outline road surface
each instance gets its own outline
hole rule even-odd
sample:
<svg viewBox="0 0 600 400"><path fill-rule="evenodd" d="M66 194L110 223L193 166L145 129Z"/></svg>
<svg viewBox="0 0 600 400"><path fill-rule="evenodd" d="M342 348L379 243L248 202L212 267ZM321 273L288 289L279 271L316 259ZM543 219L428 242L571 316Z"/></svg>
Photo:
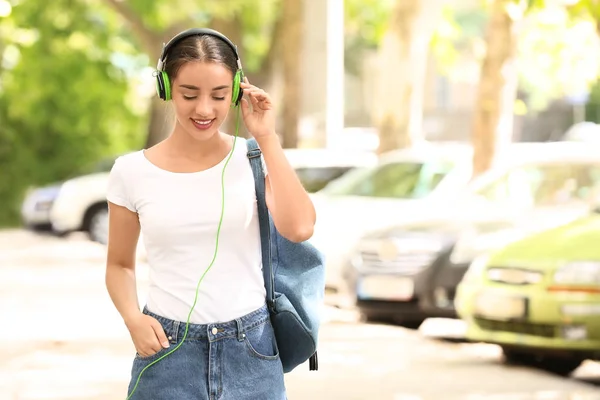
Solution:
<svg viewBox="0 0 600 400"><path fill-rule="evenodd" d="M104 248L77 235L62 239L15 230L0 232L0 400L112 400L124 399L134 349L127 333L104 288ZM325 307L325 323L321 332L319 354L319 372L310 372L304 365L286 376L289 400L314 400L329 399L358 400L600 400L600 365L588 361L571 378L562 378L529 368L503 365L499 348L489 345L446 343L425 338L415 331L393 326L360 323L355 313ZM146 266L142 263L139 269L141 302L144 298Z"/></svg>

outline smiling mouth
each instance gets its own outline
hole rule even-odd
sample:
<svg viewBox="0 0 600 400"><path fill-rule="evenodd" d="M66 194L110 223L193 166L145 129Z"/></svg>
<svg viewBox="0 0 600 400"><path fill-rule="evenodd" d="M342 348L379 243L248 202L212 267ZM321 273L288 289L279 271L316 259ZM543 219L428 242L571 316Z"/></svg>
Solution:
<svg viewBox="0 0 600 400"><path fill-rule="evenodd" d="M206 120L191 119L192 122L194 126L198 129L203 130L207 129L213 125L214 119Z"/></svg>

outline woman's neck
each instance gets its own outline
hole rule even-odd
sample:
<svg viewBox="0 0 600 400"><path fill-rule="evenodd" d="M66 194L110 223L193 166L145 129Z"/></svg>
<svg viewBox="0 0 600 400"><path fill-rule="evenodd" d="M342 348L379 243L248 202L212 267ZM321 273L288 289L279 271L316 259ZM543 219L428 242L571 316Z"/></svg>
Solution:
<svg viewBox="0 0 600 400"><path fill-rule="evenodd" d="M204 141L197 141L190 137L187 133L182 131L180 127L177 124L171 135L166 139L164 144L169 148L170 152L177 155L177 156L192 160L201 160L219 153L230 151L229 146L228 135L218 132L208 139Z"/></svg>

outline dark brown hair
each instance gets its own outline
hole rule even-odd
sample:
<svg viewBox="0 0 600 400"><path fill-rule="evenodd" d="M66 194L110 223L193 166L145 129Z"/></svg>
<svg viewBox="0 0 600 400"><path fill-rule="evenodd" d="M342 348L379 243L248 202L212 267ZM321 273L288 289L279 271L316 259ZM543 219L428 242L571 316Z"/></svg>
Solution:
<svg viewBox="0 0 600 400"><path fill-rule="evenodd" d="M232 72L232 78L237 70L237 60L233 49L226 43L220 39L209 35L196 35L184 39L177 43L169 52L167 56L164 69L168 74L171 84L177 75L180 68L187 62L209 62L218 63L223 65Z"/></svg>

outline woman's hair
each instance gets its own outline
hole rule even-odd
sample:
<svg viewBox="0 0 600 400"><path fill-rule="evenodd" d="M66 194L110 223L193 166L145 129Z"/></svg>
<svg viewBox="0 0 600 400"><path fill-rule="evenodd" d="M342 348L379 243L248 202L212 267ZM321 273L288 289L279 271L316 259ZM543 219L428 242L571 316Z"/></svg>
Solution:
<svg viewBox="0 0 600 400"><path fill-rule="evenodd" d="M229 45L220 39L210 35L201 35L197 36L191 36L184 39L179 42L171 49L167 55L164 69L172 83L176 77L180 68L187 62L209 62L218 63L223 65L232 72L232 78L237 71L237 59L233 50Z"/></svg>

